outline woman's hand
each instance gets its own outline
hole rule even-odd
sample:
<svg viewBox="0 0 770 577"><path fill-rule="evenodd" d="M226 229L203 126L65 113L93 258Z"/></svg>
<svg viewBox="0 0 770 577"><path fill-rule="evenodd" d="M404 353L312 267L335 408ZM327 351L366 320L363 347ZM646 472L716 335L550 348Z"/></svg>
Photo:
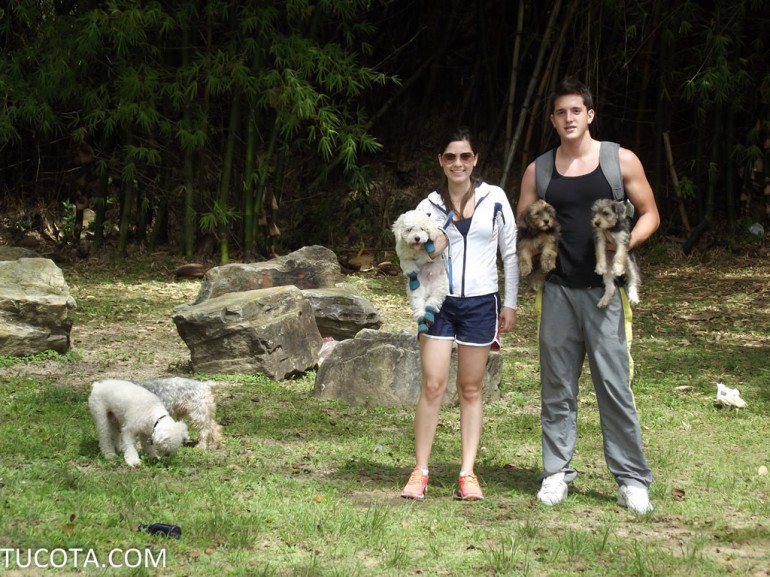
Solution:
<svg viewBox="0 0 770 577"><path fill-rule="evenodd" d="M508 332L513 329L516 323L516 310L509 307L503 307L500 314L500 332L503 333Z"/></svg>
<svg viewBox="0 0 770 577"><path fill-rule="evenodd" d="M428 253L431 259L434 259L441 255L448 246L448 239L445 233L442 232L433 242L434 246L434 250Z"/></svg>

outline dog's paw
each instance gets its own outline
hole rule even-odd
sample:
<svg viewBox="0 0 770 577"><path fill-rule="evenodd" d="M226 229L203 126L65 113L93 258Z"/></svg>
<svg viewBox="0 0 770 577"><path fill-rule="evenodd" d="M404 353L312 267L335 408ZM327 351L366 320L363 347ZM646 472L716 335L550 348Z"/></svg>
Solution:
<svg viewBox="0 0 770 577"><path fill-rule="evenodd" d="M521 276L525 277L529 275L532 271L532 265L530 262L522 261L520 259L520 265L519 267Z"/></svg>
<svg viewBox="0 0 770 577"><path fill-rule="evenodd" d="M433 325L435 320L435 316L438 312L438 310L431 306L427 306L425 310L425 314L422 318L423 323L429 326Z"/></svg>
<svg viewBox="0 0 770 577"><path fill-rule="evenodd" d="M414 272L407 274L409 286L409 289L413 291L418 289L420 285L420 283L417 277L417 273L415 272Z"/></svg>
<svg viewBox="0 0 770 577"><path fill-rule="evenodd" d="M622 263L615 263L612 268L612 272L613 276L618 277L622 276L626 273L626 268L624 264Z"/></svg>
<svg viewBox="0 0 770 577"><path fill-rule="evenodd" d="M423 244L426 251L426 252L430 254L435 252L435 246L434 242L430 240Z"/></svg>
<svg viewBox="0 0 770 577"><path fill-rule="evenodd" d="M606 269L606 264L598 262L597 263L594 272L599 275L603 275L607 272Z"/></svg>
<svg viewBox="0 0 770 577"><path fill-rule="evenodd" d="M608 287L605 284L605 290L601 299L598 301L597 306L599 308L604 308L608 306L612 300L616 292L613 285Z"/></svg>
<svg viewBox="0 0 770 577"><path fill-rule="evenodd" d="M628 287L627 292L628 299L631 304L638 304L640 301L637 289L634 287Z"/></svg>
<svg viewBox="0 0 770 577"><path fill-rule="evenodd" d="M556 265L556 255L541 255L541 267L544 272L549 272L555 269Z"/></svg>
<svg viewBox="0 0 770 577"><path fill-rule="evenodd" d="M425 317L420 317L417 322L418 324L418 334L424 333L428 332L429 328L429 326L425 321Z"/></svg>

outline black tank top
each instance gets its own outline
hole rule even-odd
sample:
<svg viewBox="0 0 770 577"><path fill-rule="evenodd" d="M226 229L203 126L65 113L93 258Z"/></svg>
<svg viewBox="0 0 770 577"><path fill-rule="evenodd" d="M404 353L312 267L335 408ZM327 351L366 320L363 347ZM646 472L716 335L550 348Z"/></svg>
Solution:
<svg viewBox="0 0 770 577"><path fill-rule="evenodd" d="M591 221L591 208L595 200L602 198L612 198L612 190L599 166L591 173L575 177L559 175L554 165L552 177L546 193L546 200L555 208L558 220L561 226L561 237L556 268L551 274L549 280L565 286L576 288L599 287L603 286L602 277L594 272L596 264Z"/></svg>

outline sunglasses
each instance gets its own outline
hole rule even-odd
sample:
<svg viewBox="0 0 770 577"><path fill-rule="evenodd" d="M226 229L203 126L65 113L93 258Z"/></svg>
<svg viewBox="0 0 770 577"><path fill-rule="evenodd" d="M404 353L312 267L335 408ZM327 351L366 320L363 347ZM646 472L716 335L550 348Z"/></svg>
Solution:
<svg viewBox="0 0 770 577"><path fill-rule="evenodd" d="M459 155L461 162L465 163L469 163L473 161L475 157L474 153L470 152L465 152L458 154L448 152L441 155L441 160L446 164L450 164L456 161Z"/></svg>

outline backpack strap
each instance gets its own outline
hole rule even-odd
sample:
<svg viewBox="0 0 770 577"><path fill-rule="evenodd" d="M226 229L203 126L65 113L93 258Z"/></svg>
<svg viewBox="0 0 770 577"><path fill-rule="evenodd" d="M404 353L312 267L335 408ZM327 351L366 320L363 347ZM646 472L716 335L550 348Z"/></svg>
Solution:
<svg viewBox="0 0 770 577"><path fill-rule="evenodd" d="M546 192L552 176L554 165L555 148L542 154L536 158L535 165L536 172L535 177L537 194L540 199L545 199Z"/></svg>
<svg viewBox="0 0 770 577"><path fill-rule="evenodd" d="M600 165L604 175L611 187L613 192L613 198L617 201L621 201L625 199L625 195L619 157L619 144L612 142L602 141L600 147Z"/></svg>
<svg viewBox="0 0 770 577"><path fill-rule="evenodd" d="M614 200L625 200L625 195L619 157L619 144L614 142L602 141L600 147L600 166L604 175L612 189ZM537 157L535 163L535 177L537 194L539 198L544 199L553 173L554 165L555 149L551 149Z"/></svg>

